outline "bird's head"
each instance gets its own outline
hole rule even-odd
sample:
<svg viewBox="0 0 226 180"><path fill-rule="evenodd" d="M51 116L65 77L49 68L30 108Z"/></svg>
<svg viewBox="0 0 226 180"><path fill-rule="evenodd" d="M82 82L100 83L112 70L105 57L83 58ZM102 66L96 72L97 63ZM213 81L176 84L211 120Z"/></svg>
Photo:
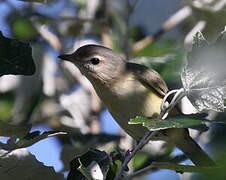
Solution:
<svg viewBox="0 0 226 180"><path fill-rule="evenodd" d="M110 81L115 78L117 78L118 74L122 72L123 68L125 68L125 63L126 63L123 57L119 54L106 47L98 45L86 45L77 49L74 53L70 54L63 54L59 56L57 56L61 59L72 62L72 63L78 67L82 74L86 76L88 79L92 81L93 79L98 80L105 82Z"/></svg>

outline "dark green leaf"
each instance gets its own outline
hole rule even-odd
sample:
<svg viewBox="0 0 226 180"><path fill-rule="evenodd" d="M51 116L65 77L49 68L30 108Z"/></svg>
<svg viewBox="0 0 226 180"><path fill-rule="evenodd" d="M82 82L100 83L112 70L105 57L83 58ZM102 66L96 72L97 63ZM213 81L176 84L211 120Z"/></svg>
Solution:
<svg viewBox="0 0 226 180"><path fill-rule="evenodd" d="M106 177L107 180L114 180L115 174L116 176L117 171L121 166L121 161L117 160L119 161L115 161L114 163L110 163L110 166L108 171Z"/></svg>
<svg viewBox="0 0 226 180"><path fill-rule="evenodd" d="M41 134L37 131L37 132L26 135L28 131L29 131L31 127L29 125L25 126L19 126L13 125L15 126L9 125L5 125L3 126L6 130L8 127L9 131L8 133L12 134L13 133L18 133L13 137L23 136L27 135L25 136L27 137L21 138L17 141L13 140L6 143L1 143L0 141L0 149L5 149L3 150L11 151L17 149L28 147L46 138L55 136L60 135L64 135L67 133L63 132L55 132L51 131L45 132ZM5 132L4 129L3 132Z"/></svg>
<svg viewBox="0 0 226 180"><path fill-rule="evenodd" d="M160 119L153 119L142 117L138 117L131 119L130 120L129 124L141 124L149 129L149 130L154 131L163 129L176 128L186 128L201 125L206 123L204 122L214 122L212 121L211 121L200 119L191 118L186 116L178 116L176 117L171 117L167 119L164 120Z"/></svg>
<svg viewBox="0 0 226 180"><path fill-rule="evenodd" d="M35 73L35 65L32 58L32 50L29 44L28 43L24 43L14 39L10 39L3 36L1 32L0 33L0 76L9 74L20 75L31 75Z"/></svg>
<svg viewBox="0 0 226 180"><path fill-rule="evenodd" d="M54 167L50 166L45 166L43 162L38 161L36 157L32 154L25 148L23 148L4 154L4 158L1 152L0 165L1 165L0 172L0 179L3 180L15 180L13 179L20 180L64 180L63 175L60 173L55 172Z"/></svg>
<svg viewBox="0 0 226 180"><path fill-rule="evenodd" d="M5 123L7 122L0 121L0 136L13 137L20 137L24 136L30 131L31 127L31 125L16 125Z"/></svg>
<svg viewBox="0 0 226 180"><path fill-rule="evenodd" d="M84 180L86 179L83 175L79 170L79 166L80 168L82 163L82 168L87 168L88 170L88 166L93 162L99 163L98 164L104 176L105 177L109 168L110 163L110 159L107 153L103 151L100 151L96 149L90 149L89 151L82 155L78 157L77 157L70 162L70 171L68 175L67 180Z"/></svg>

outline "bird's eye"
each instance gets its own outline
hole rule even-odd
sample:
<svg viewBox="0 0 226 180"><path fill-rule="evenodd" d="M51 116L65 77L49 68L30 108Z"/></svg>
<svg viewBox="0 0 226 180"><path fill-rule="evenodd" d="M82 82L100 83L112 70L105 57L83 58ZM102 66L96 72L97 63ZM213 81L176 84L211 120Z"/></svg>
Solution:
<svg viewBox="0 0 226 180"><path fill-rule="evenodd" d="M97 58L93 58L89 61L94 65L100 64L98 63L101 61Z"/></svg>

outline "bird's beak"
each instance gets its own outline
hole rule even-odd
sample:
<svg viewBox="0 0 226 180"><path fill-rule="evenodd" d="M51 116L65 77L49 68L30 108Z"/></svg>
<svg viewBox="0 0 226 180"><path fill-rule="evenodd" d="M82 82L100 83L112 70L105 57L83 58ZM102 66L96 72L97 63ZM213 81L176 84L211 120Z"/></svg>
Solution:
<svg viewBox="0 0 226 180"><path fill-rule="evenodd" d="M71 54L61 54L63 55L59 55L58 58L59 58L66 61L71 61L69 62L73 61L73 55Z"/></svg>

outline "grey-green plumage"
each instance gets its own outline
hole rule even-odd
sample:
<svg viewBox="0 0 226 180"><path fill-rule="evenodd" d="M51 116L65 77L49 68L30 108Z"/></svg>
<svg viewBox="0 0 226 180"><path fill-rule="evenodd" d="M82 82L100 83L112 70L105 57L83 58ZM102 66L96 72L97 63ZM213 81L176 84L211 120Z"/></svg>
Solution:
<svg viewBox="0 0 226 180"><path fill-rule="evenodd" d="M140 125L129 125L128 123L129 119L138 116L150 117L152 118L157 117L160 113L160 109L163 97L168 91L166 84L159 74L154 70L142 65L127 62L122 56L108 48L97 45L87 45L81 47L72 54L59 56L60 58L71 62L77 66L83 75L84 74L92 84L96 92L120 126L131 136L135 139L138 140L144 136L148 129ZM177 146L197 165L214 165L213 161L202 150L194 140L190 137L187 129L170 129L161 132L165 132L159 135L158 140L164 140Z"/></svg>

